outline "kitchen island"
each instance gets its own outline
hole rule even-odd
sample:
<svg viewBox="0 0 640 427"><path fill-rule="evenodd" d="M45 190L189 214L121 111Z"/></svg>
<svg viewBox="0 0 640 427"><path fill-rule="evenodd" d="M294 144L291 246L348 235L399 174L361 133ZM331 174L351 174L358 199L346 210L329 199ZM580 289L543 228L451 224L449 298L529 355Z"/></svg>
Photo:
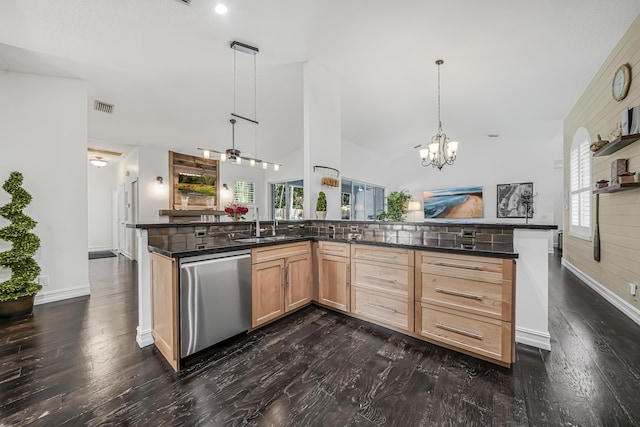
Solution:
<svg viewBox="0 0 640 427"><path fill-rule="evenodd" d="M513 277L517 277L515 337L516 341L542 348L549 349L547 283L547 246L549 231L556 226L540 225L488 224L400 223L329 221L282 222L277 229L278 238L260 239L259 243L249 242L244 238L252 233L253 223L222 224L218 223L166 224L137 225L138 244L166 257L178 259L188 256L210 254L239 249L254 249L287 243L311 240L315 242L330 241L355 246L352 237L357 237L357 246L406 249L416 253L424 252L448 254L452 256L480 257L484 259L499 258L503 260L518 260L518 267ZM136 339L141 347L154 343L151 335L151 277L149 269L149 252L142 250L139 271L140 319Z"/></svg>

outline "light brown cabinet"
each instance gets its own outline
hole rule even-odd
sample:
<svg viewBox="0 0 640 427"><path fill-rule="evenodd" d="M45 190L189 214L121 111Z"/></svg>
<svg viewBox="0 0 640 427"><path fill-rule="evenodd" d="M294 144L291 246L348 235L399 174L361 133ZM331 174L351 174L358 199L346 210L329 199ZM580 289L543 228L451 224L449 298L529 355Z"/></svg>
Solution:
<svg viewBox="0 0 640 427"><path fill-rule="evenodd" d="M424 338L507 366L515 360L515 328L514 324L515 288L515 261L495 258L438 253L421 251L416 253L416 300L415 305L416 315L415 332Z"/></svg>
<svg viewBox="0 0 640 427"><path fill-rule="evenodd" d="M312 290L312 270L310 242L303 242L252 249L252 327L257 327L277 318L292 310L303 306L311 302Z"/></svg>
<svg viewBox="0 0 640 427"><path fill-rule="evenodd" d="M156 346L174 370L178 371L180 366L179 349L179 308L178 275L177 260L160 255L156 253L151 253L151 271L152 329L152 335Z"/></svg>
<svg viewBox="0 0 640 427"><path fill-rule="evenodd" d="M386 248L353 244L351 248L351 255L352 274L350 298L351 312L373 322L399 330L413 332L414 324L414 251L406 249Z"/></svg>
<svg viewBox="0 0 640 427"><path fill-rule="evenodd" d="M346 312L350 310L350 245L347 243L330 242L320 241L318 245L317 261L318 277L318 303Z"/></svg>

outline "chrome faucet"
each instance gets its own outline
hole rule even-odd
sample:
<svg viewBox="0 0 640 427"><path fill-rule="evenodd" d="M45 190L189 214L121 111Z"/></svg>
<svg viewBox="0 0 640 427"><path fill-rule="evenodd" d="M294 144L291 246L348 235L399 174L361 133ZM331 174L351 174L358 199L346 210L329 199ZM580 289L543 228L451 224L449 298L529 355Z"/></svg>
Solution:
<svg viewBox="0 0 640 427"><path fill-rule="evenodd" d="M278 225L278 221L276 217L274 217L274 221L272 231L272 236L276 236L276 230Z"/></svg>
<svg viewBox="0 0 640 427"><path fill-rule="evenodd" d="M259 210L257 206L256 205L254 212L254 218L256 222L256 233L255 237L260 237L261 235L260 225L259 216Z"/></svg>

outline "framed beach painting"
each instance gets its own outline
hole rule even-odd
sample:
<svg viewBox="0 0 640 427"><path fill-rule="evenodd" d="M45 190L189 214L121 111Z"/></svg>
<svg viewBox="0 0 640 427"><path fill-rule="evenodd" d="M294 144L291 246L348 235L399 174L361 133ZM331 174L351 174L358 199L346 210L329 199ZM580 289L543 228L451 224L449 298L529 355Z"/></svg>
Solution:
<svg viewBox="0 0 640 427"><path fill-rule="evenodd" d="M523 201L522 195L533 195L533 182L523 183L499 184L497 186L497 218L525 218L527 209Z"/></svg>
<svg viewBox="0 0 640 427"><path fill-rule="evenodd" d="M483 205L483 187L466 187L425 191L424 194L424 218L481 218L484 216Z"/></svg>

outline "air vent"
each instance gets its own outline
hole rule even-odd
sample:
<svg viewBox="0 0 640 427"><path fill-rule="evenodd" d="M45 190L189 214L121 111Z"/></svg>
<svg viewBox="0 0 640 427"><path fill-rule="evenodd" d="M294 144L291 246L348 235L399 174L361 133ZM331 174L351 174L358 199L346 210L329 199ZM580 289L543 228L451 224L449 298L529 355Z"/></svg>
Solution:
<svg viewBox="0 0 640 427"><path fill-rule="evenodd" d="M488 134L488 137L491 138L498 138L499 136L499 134Z"/></svg>
<svg viewBox="0 0 640 427"><path fill-rule="evenodd" d="M114 105L105 103L101 101L97 100L94 100L94 110L106 113L111 114L113 113Z"/></svg>
<svg viewBox="0 0 640 427"><path fill-rule="evenodd" d="M185 4L189 5L191 1L192 0L177 0Z"/></svg>

